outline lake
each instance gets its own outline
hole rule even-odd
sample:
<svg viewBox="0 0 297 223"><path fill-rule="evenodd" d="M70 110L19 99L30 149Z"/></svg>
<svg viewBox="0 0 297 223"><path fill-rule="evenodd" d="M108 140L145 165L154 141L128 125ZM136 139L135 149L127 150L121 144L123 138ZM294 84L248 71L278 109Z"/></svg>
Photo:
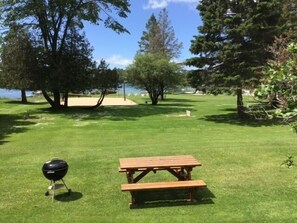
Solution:
<svg viewBox="0 0 297 223"><path fill-rule="evenodd" d="M15 99L21 98L21 91L19 90L15 90L1 89L0 87L0 98ZM26 95L28 96L32 96L32 93L34 92L30 91L26 91Z"/></svg>
<svg viewBox="0 0 297 223"><path fill-rule="evenodd" d="M0 98L14 99L18 99L21 98L21 91L19 90L15 90L1 89L0 87ZM145 92L144 90L135 88L135 87L129 85L125 85L125 92L127 95L130 94L139 94ZM124 94L124 90L123 87L117 89L117 94ZM29 97L33 95L33 92L31 91L26 91L26 95Z"/></svg>

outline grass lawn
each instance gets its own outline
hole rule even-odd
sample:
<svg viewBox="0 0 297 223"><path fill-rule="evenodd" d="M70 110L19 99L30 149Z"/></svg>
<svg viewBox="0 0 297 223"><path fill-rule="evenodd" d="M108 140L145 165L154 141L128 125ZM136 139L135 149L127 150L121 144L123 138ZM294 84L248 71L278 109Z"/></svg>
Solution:
<svg viewBox="0 0 297 223"><path fill-rule="evenodd" d="M279 165L290 155L296 155L297 137L288 126L270 121L242 121L237 119L235 113L236 97L228 96L169 95L165 101L156 106L145 104L146 98L137 97L131 98L141 104L137 106L125 106L103 107L96 110L72 109L61 112L52 112L48 105L41 100L26 105L0 99L0 222L99 222L144 223L204 222L297 222L297 176L296 167L288 169ZM192 179L202 179L208 184L208 190L197 192L198 202L194 206L178 202L162 202L136 209L129 210L130 194L120 191L120 185L126 182L125 174L118 172L119 158L126 157L172 155L191 154L201 161L202 167L193 168ZM43 163L55 156L68 161L69 171L64 179L73 192L68 198L65 194L66 190L58 190L55 202L51 203L51 197L43 196L50 182L43 175L41 170ZM164 171L156 174L150 174L142 180L146 181L172 180L172 176ZM191 111L191 117L184 116L187 110Z"/></svg>

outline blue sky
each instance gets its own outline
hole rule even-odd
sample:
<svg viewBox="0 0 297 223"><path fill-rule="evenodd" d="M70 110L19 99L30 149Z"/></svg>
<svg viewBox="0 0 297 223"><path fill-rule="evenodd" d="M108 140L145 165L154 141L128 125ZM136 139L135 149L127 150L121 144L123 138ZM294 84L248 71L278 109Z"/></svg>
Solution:
<svg viewBox="0 0 297 223"><path fill-rule="evenodd" d="M128 65L132 63L134 57L138 49L138 42L142 36L142 32L146 30L145 26L150 16L154 13L157 18L161 9L166 7L168 12L170 22L174 29L175 35L179 41L183 43L183 47L181 55L177 60L182 61L192 56L189 50L193 36L198 34L197 28L201 23L199 13L196 9L199 0L131 0L131 12L126 19L120 19L119 21L129 30L130 34L122 33L124 34L118 34L110 29L106 29L103 24L96 26L88 24L85 27L86 36L94 49L93 55L95 60L99 61L102 59L106 60L110 67L124 68Z"/></svg>

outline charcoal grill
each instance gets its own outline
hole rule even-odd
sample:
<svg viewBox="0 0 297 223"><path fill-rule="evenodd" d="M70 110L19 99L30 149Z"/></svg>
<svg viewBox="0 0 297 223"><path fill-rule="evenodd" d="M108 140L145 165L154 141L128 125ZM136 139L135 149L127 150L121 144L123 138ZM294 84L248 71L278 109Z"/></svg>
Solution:
<svg viewBox="0 0 297 223"><path fill-rule="evenodd" d="M69 196L71 192L71 189L68 188L63 179L64 177L67 173L68 169L68 165L66 161L59 159L52 159L46 162L45 162L42 168L43 175L49 180L50 180L50 185L48 188L48 189L45 194L47 196L49 195L52 190L52 201L54 200L55 192L55 190L65 186L66 190L67 189ZM59 184L55 183L58 181L62 181L63 184Z"/></svg>

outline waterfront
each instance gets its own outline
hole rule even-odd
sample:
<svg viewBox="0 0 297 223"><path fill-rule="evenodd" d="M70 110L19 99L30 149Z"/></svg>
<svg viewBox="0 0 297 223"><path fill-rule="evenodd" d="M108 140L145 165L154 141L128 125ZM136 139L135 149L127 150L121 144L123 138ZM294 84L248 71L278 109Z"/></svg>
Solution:
<svg viewBox="0 0 297 223"><path fill-rule="evenodd" d="M1 89L0 87L0 100L1 98L12 99L17 99L21 98L21 91L19 90L15 90ZM28 97L32 96L33 92L31 91L26 91L26 93L27 97Z"/></svg>
<svg viewBox="0 0 297 223"><path fill-rule="evenodd" d="M17 99L21 98L21 91L19 90L15 90L1 89L0 87L0 100L1 98L12 99ZM128 85L125 86L125 94L129 95L130 94L139 94L145 92L144 90L138 89L132 86ZM124 88L122 87L121 87L117 89L117 94L124 94ZM33 95L33 92L31 91L26 91L26 95L29 97Z"/></svg>

